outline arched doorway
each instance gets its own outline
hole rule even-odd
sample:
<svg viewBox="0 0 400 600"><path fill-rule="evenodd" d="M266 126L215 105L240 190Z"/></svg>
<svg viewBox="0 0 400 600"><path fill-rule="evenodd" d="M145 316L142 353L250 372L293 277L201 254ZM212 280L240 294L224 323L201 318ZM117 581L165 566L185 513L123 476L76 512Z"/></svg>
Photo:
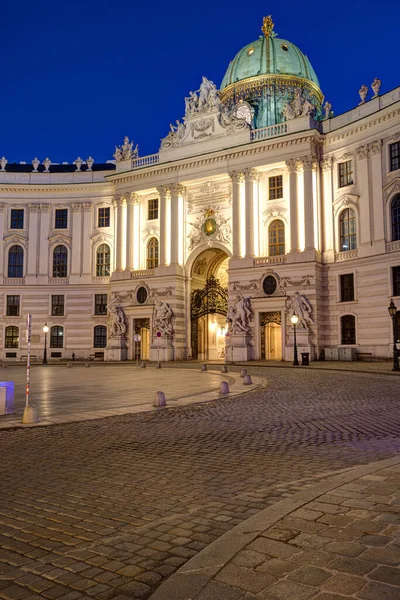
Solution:
<svg viewBox="0 0 400 600"><path fill-rule="evenodd" d="M227 329L226 320L228 293L227 289L228 285L228 256L223 250L216 248L211 248L204 251L196 258L191 271L191 300L190 304L191 318L191 350L193 359L206 360L225 359L225 334Z"/></svg>
<svg viewBox="0 0 400 600"><path fill-rule="evenodd" d="M264 312L260 313L261 343L261 354L260 356L261 360L282 360L282 337L281 314L278 310L273 312Z"/></svg>

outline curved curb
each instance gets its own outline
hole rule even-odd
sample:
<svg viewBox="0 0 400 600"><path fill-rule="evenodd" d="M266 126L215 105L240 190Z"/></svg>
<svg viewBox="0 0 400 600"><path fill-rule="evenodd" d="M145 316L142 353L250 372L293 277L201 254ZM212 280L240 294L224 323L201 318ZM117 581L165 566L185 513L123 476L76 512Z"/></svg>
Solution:
<svg viewBox="0 0 400 600"><path fill-rule="evenodd" d="M297 493L259 512L220 537L191 559L167 580L150 596L149 600L194 600L205 586L232 560L237 553L254 540L265 530L295 510L336 488L364 476L400 463L400 455L393 458L350 469L325 481Z"/></svg>

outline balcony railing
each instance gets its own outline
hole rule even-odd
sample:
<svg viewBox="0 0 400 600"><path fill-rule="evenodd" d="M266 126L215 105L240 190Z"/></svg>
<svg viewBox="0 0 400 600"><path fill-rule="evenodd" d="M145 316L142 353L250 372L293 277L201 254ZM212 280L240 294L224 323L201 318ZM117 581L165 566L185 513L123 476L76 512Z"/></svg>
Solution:
<svg viewBox="0 0 400 600"><path fill-rule="evenodd" d="M159 163L159 155L157 152L156 154L148 155L143 157L139 157L135 159L133 159L132 164L132 169L136 169L151 166Z"/></svg>
<svg viewBox="0 0 400 600"><path fill-rule="evenodd" d="M394 241L386 243L386 252L390 252L398 250L400 250L400 240L396 240L398 241Z"/></svg>
<svg viewBox="0 0 400 600"><path fill-rule="evenodd" d="M286 255L280 255L278 256L262 257L254 259L254 266L258 266L268 264L280 264L284 263L288 260L287 259Z"/></svg>
<svg viewBox="0 0 400 600"><path fill-rule="evenodd" d="M64 278L60 277L49 277L48 282L50 284L56 284L54 285L61 284L69 284L69 279L68 277Z"/></svg>
<svg viewBox="0 0 400 600"><path fill-rule="evenodd" d="M286 134L288 130L288 126L287 123L278 124L262 128L251 131L251 141L258 141Z"/></svg>
<svg viewBox="0 0 400 600"><path fill-rule="evenodd" d="M14 278L4 277L3 280L3 284L6 285L25 285L25 279L23 278Z"/></svg>
<svg viewBox="0 0 400 600"><path fill-rule="evenodd" d="M358 257L358 250L350 250L352 251L347 251L336 253L335 256L336 261L342 261L347 260L354 259Z"/></svg>
<svg viewBox="0 0 400 600"><path fill-rule="evenodd" d="M155 275L155 270L153 269L144 269L146 270L141 270L131 271L130 276L131 279L138 278L151 277Z"/></svg>
<svg viewBox="0 0 400 600"><path fill-rule="evenodd" d="M108 276L92 276L92 283L97 284L95 283L102 284L108 284L110 280L110 277Z"/></svg>

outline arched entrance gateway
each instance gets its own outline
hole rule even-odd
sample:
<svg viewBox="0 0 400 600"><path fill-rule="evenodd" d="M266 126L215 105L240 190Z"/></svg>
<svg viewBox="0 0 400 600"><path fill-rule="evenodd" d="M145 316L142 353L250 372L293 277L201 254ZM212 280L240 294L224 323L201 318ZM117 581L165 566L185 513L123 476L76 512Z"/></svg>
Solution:
<svg viewBox="0 0 400 600"><path fill-rule="evenodd" d="M191 325L191 350L193 359L206 360L225 359L225 335L227 330L226 317L228 306L228 255L220 248L209 248L201 253L194 262L191 271L190 317Z"/></svg>

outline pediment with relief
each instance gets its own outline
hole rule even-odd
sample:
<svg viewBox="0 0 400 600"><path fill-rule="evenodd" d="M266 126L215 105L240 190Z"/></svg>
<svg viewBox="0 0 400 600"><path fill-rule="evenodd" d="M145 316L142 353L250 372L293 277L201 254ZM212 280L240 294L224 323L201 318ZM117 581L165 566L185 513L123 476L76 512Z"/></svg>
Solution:
<svg viewBox="0 0 400 600"><path fill-rule="evenodd" d="M358 211L359 205L359 196L354 194L343 194L334 201L334 214L336 215L341 209L346 208L352 208Z"/></svg>
<svg viewBox="0 0 400 600"><path fill-rule="evenodd" d="M19 234L13 234L15 233L12 234L4 237L3 239L6 244L16 244L20 243L21 245L25 246L27 242L27 238Z"/></svg>
<svg viewBox="0 0 400 600"><path fill-rule="evenodd" d="M384 187L383 194L384 200L386 201L391 198L394 193L400 192L400 177L397 177Z"/></svg>
<svg viewBox="0 0 400 600"><path fill-rule="evenodd" d="M66 236L61 234L58 234L53 236L49 237L49 242L51 245L64 244L68 246L69 247L71 247L71 237Z"/></svg>
<svg viewBox="0 0 400 600"><path fill-rule="evenodd" d="M111 243L113 240L112 236L108 234L104 233L96 233L92 235L91 240L92 244L103 243Z"/></svg>

